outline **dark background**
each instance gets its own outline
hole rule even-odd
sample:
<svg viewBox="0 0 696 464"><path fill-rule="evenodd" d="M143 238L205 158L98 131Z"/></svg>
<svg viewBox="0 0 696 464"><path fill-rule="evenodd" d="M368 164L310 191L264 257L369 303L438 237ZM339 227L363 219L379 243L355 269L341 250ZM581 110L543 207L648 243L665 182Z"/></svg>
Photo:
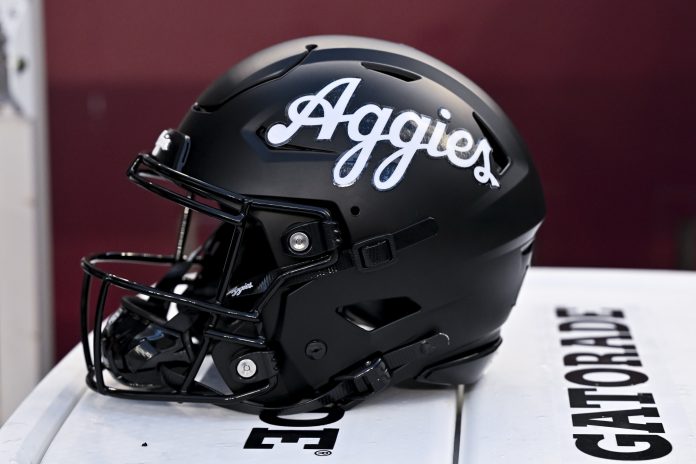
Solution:
<svg viewBox="0 0 696 464"><path fill-rule="evenodd" d="M535 0L531 1L299 1L125 0L106 2L63 0L45 2L50 135L56 317L56 356L60 357L77 342L81 272L77 263L82 255L107 249L171 252L178 211L160 199L128 183L123 172L139 150L151 148L162 128L175 127L200 92L219 74L248 54L289 38L323 33L364 35L407 43L448 63L478 83L502 106L524 136L536 161L547 195L548 215L535 248L536 265L650 268L694 268L696 241L696 160L693 150L696 140L696 1Z"/></svg>

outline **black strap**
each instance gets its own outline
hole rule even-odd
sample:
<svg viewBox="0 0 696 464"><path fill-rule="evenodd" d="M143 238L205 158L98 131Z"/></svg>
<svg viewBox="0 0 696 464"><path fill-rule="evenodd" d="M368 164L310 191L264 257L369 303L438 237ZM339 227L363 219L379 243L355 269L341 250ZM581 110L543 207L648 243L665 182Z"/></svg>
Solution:
<svg viewBox="0 0 696 464"><path fill-rule="evenodd" d="M429 217L401 230L393 234L396 247L398 251L418 243L437 234L439 228L435 218Z"/></svg>
<svg viewBox="0 0 696 464"><path fill-rule="evenodd" d="M392 263L396 260L400 251L406 248L421 242L437 234L438 230L438 225L434 218L429 217L394 233L372 237L355 243L352 248L343 254L337 265L340 270L355 266L362 271L369 271L376 270Z"/></svg>
<svg viewBox="0 0 696 464"><path fill-rule="evenodd" d="M392 351L384 355L383 358L389 367L394 370L412 362L417 359L428 356L433 352L449 345L449 337L443 333L439 333L430 337L421 340L417 342Z"/></svg>
<svg viewBox="0 0 696 464"><path fill-rule="evenodd" d="M335 405L345 409L349 409L373 394L383 390L391 384L392 376L398 369L449 345L449 337L443 333L438 333L411 344L402 347L385 354L366 361L358 367L347 373L336 377L337 384L328 391L313 399L304 401L292 406L276 407L268 407L264 406L260 409L287 414L293 414L314 411L324 406Z"/></svg>

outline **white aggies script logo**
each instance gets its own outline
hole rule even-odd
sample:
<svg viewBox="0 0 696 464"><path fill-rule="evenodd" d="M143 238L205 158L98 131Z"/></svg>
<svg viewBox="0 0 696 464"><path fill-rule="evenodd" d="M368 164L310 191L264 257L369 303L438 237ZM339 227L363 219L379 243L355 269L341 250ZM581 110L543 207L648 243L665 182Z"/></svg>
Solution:
<svg viewBox="0 0 696 464"><path fill-rule="evenodd" d="M373 104L364 104L351 114L346 114L346 108L360 82L361 78L342 78L328 84L316 94L299 97L290 103L287 111L290 124L275 123L266 132L266 141L273 146L285 145L302 127L321 126L316 140L330 140L339 124L347 122L347 135L356 144L340 156L333 170L333 182L340 187L346 187L355 183L365 169L374 148L381 141L388 141L396 150L382 161L375 171L373 177L373 185L380 191L391 189L401 181L416 152L424 149L430 157L437 158L447 157L450 163L459 168L471 168L482 158L482 165L476 166L473 171L475 179L482 184L499 187L499 183L491 171L490 162L492 149L485 137L475 144L473 137L467 130L459 129L446 133L446 123L438 119L432 127L433 118L409 110L402 112L394 117L389 128L386 127L394 110ZM346 86L334 104L327 100L328 94L342 86ZM438 117L448 122L452 115L448 109L441 108L438 113Z"/></svg>

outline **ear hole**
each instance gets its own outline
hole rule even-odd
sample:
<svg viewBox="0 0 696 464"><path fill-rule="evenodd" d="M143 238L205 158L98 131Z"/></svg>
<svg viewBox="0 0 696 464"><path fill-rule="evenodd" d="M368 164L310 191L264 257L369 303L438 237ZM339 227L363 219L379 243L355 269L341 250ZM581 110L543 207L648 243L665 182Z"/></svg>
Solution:
<svg viewBox="0 0 696 464"><path fill-rule="evenodd" d="M366 301L344 306L337 308L337 312L347 321L361 329L370 332L418 312L420 310L420 306L408 297L398 297L386 299Z"/></svg>
<svg viewBox="0 0 696 464"><path fill-rule="evenodd" d="M357 206L352 206L350 209L351 214L354 216L358 216L360 213L360 208Z"/></svg>

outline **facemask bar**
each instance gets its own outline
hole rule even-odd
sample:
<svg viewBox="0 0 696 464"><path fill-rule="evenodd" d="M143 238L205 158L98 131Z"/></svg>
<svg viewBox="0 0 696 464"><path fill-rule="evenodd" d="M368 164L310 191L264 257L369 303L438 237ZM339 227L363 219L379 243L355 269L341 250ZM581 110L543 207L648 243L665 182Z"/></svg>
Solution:
<svg viewBox="0 0 696 464"><path fill-rule="evenodd" d="M266 377L248 391L226 395L195 381L211 341L226 342L253 348L260 354L269 349L262 332L260 315L273 296L289 280L299 283L320 275L354 267L361 272L370 272L392 263L400 251L435 235L438 229L434 218L425 218L392 233L365 239L339 251L341 240L337 226L327 208L246 196L224 190L179 172L191 141L185 135L170 129L159 137L173 141L174 149L164 154L156 149L152 154L140 154L129 168L128 177L137 184L184 207L175 252L172 256L115 252L95 255L81 260L85 274L82 292L81 316L83 349L88 368L87 385L97 392L116 397L167 401L212 403L254 413L264 410L272 410L290 414L309 411L331 404L346 408L385 388L405 364L438 351L450 343L446 334L425 334L421 340L374 357L334 377L334 385L313 398L282 406L268 406L253 400L273 389L277 383L277 373ZM108 291L111 285L166 302L180 304L211 315L213 322L205 328L199 353L190 365L183 385L168 392L131 390L115 388L105 384L103 374L105 367L102 358L102 324ZM235 268L248 214L254 210L262 210L317 218L324 245L319 252L299 263L276 269L272 281L247 312L221 305ZM192 210L219 220L234 227L215 300L213 303L138 283L102 270L96 265L100 262L129 262L147 265L160 264L172 266L170 271L196 261L195 253L185 258L184 249ZM256 330L256 337L217 329L212 325L220 317L252 323ZM90 290L93 278L100 280L94 319L94 342L91 350L88 330ZM185 196L157 183L153 179L171 182L187 192ZM223 206L219 209L196 200L197 195ZM144 318L156 324L153 316ZM160 283L169 277L167 273Z"/></svg>
<svg viewBox="0 0 696 464"><path fill-rule="evenodd" d="M81 332L84 354L88 370L87 385L99 393L120 397L172 401L205 402L220 404L238 403L266 393L276 385L276 376L270 377L264 385L249 391L225 395L194 381L213 340L232 343L260 350L268 349L265 338L261 334L259 315L268 302L288 279L309 275L337 263L339 253L336 245L320 257L279 269L276 277L250 310L244 311L223 306L222 302L237 264L247 216L251 210L264 210L292 214L303 214L331 223L331 216L328 210L319 207L250 197L220 189L169 167L150 154L140 154L129 168L128 177L137 184L167 199L183 206L184 210L178 233L176 249L174 255L160 255L117 252L103 253L84 258L81 264L85 274L83 278L81 312ZM108 291L112 285L160 301L180 305L210 314L211 320L206 329L199 351L187 374L186 380L178 391L163 392L121 389L106 385L103 371L105 367L102 359L103 321ZM191 211L196 211L232 225L234 229L214 303L141 284L101 269L96 265L105 262L124 262L141 265L180 265L185 261L184 248L189 228ZM250 337L217 329L213 326L219 317L254 323L258 336ZM89 339L90 292L93 278L100 281L93 322L94 333L91 351ZM186 191L187 196L156 183L154 179L170 181ZM196 200L196 195L229 207L223 210ZM196 257L189 257L192 262Z"/></svg>

